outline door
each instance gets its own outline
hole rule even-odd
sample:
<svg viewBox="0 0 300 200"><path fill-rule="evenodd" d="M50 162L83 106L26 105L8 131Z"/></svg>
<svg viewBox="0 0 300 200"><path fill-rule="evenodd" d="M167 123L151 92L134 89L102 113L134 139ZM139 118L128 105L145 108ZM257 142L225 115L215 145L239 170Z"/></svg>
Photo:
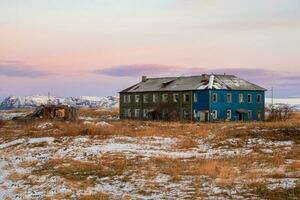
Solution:
<svg viewBox="0 0 300 200"><path fill-rule="evenodd" d="M207 110L205 113L205 121L209 121L209 112Z"/></svg>
<svg viewBox="0 0 300 200"><path fill-rule="evenodd" d="M242 113L238 113L238 119L239 121L243 121L243 114Z"/></svg>

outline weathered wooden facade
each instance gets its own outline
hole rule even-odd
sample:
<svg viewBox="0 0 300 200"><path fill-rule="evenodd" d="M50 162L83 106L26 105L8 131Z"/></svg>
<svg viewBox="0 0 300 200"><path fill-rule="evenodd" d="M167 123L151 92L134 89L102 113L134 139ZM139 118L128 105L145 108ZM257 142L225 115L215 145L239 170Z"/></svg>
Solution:
<svg viewBox="0 0 300 200"><path fill-rule="evenodd" d="M199 76L152 78L142 77L142 81L120 92L120 119L168 120L205 121L238 121L264 120L265 89L261 87L231 75L203 75Z"/></svg>

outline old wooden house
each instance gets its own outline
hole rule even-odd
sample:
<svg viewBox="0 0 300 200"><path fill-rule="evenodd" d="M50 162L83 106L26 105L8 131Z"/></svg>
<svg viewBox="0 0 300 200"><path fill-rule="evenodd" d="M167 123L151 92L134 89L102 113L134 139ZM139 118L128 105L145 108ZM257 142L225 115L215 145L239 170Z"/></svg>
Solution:
<svg viewBox="0 0 300 200"><path fill-rule="evenodd" d="M200 121L239 121L264 120L265 96L266 89L242 79L232 75L224 75L205 74L198 76L190 76L153 78L149 78L143 76L141 82L138 83L120 92L120 119L164 120L177 120Z"/></svg>

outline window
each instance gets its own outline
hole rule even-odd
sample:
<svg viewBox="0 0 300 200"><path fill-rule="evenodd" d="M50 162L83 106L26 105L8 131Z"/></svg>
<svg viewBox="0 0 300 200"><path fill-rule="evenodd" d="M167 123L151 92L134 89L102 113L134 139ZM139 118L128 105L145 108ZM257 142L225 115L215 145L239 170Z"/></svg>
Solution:
<svg viewBox="0 0 300 200"><path fill-rule="evenodd" d="M218 96L215 92L212 97L213 102L217 102L218 100Z"/></svg>
<svg viewBox="0 0 300 200"><path fill-rule="evenodd" d="M232 117L232 111L231 110L227 110L227 118L229 121Z"/></svg>
<svg viewBox="0 0 300 200"><path fill-rule="evenodd" d="M227 95L227 103L232 103L232 94L230 93L228 94Z"/></svg>
<svg viewBox="0 0 300 200"><path fill-rule="evenodd" d="M190 118L190 114L188 109L184 109L183 112L183 118L187 120Z"/></svg>
<svg viewBox="0 0 300 200"><path fill-rule="evenodd" d="M252 95L250 94L248 94L247 99L248 103L252 103Z"/></svg>
<svg viewBox="0 0 300 200"><path fill-rule="evenodd" d="M129 109L124 109L124 115L127 119L127 117L131 117L131 110Z"/></svg>
<svg viewBox="0 0 300 200"><path fill-rule="evenodd" d="M252 119L252 111L250 110L248 110L248 119Z"/></svg>
<svg viewBox="0 0 300 200"><path fill-rule="evenodd" d="M244 102L244 98L243 94L239 94L239 103L243 103Z"/></svg>
<svg viewBox="0 0 300 200"><path fill-rule="evenodd" d="M198 102L198 97L196 93L195 92L193 96L194 98L194 102Z"/></svg>
<svg viewBox="0 0 300 200"><path fill-rule="evenodd" d="M135 102L138 103L140 102L140 95L135 95Z"/></svg>
<svg viewBox="0 0 300 200"><path fill-rule="evenodd" d="M138 117L136 118L140 117L140 109L135 109L135 114L134 112L135 117Z"/></svg>
<svg viewBox="0 0 300 200"><path fill-rule="evenodd" d="M261 111L259 109L257 112L257 119L259 119L260 121L261 117Z"/></svg>
<svg viewBox="0 0 300 200"><path fill-rule="evenodd" d="M261 95L257 95L257 103L261 103Z"/></svg>
<svg viewBox="0 0 300 200"><path fill-rule="evenodd" d="M147 115L148 113L148 109L143 109L143 117L145 118L149 117Z"/></svg>
<svg viewBox="0 0 300 200"><path fill-rule="evenodd" d="M179 100L179 95L180 94L177 93L173 94L173 100L174 102L178 102Z"/></svg>
<svg viewBox="0 0 300 200"><path fill-rule="evenodd" d="M127 103L127 95L124 95L123 98L123 102L126 103Z"/></svg>
<svg viewBox="0 0 300 200"><path fill-rule="evenodd" d="M148 103L148 94L144 94L143 97L143 101L144 103Z"/></svg>
<svg viewBox="0 0 300 200"><path fill-rule="evenodd" d="M124 117L127 118L128 116L128 109L124 109ZM124 99L125 101L125 98Z"/></svg>
<svg viewBox="0 0 300 200"><path fill-rule="evenodd" d="M168 100L168 94L162 94L162 100L163 102L167 102Z"/></svg>
<svg viewBox="0 0 300 200"><path fill-rule="evenodd" d="M184 94L184 100L185 102L189 102L190 98L190 95L188 94Z"/></svg>
<svg viewBox="0 0 300 200"><path fill-rule="evenodd" d="M163 109L162 112L162 119L167 119L167 114L166 110Z"/></svg>
<svg viewBox="0 0 300 200"><path fill-rule="evenodd" d="M127 95L127 103L130 103L131 101L131 95Z"/></svg>
<svg viewBox="0 0 300 200"><path fill-rule="evenodd" d="M212 114L212 118L215 119L219 118L218 117L218 111L217 110L213 110Z"/></svg>
<svg viewBox="0 0 300 200"><path fill-rule="evenodd" d="M153 101L154 103L158 102L158 95L157 94L153 94Z"/></svg>

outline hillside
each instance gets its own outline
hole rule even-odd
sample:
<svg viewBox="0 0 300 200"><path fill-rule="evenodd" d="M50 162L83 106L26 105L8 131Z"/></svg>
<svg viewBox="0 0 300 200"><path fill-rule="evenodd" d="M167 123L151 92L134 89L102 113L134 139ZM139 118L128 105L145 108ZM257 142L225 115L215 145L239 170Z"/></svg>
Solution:
<svg viewBox="0 0 300 200"><path fill-rule="evenodd" d="M0 110L8 109L27 108L34 108L42 104L48 104L46 103L57 104L65 104L73 106L80 108L103 108L107 109L111 108L118 107L119 101L118 97L113 96L101 97L86 96L76 97L59 97L51 96L49 99L48 96L30 96L20 97L10 96L6 98L0 103Z"/></svg>

